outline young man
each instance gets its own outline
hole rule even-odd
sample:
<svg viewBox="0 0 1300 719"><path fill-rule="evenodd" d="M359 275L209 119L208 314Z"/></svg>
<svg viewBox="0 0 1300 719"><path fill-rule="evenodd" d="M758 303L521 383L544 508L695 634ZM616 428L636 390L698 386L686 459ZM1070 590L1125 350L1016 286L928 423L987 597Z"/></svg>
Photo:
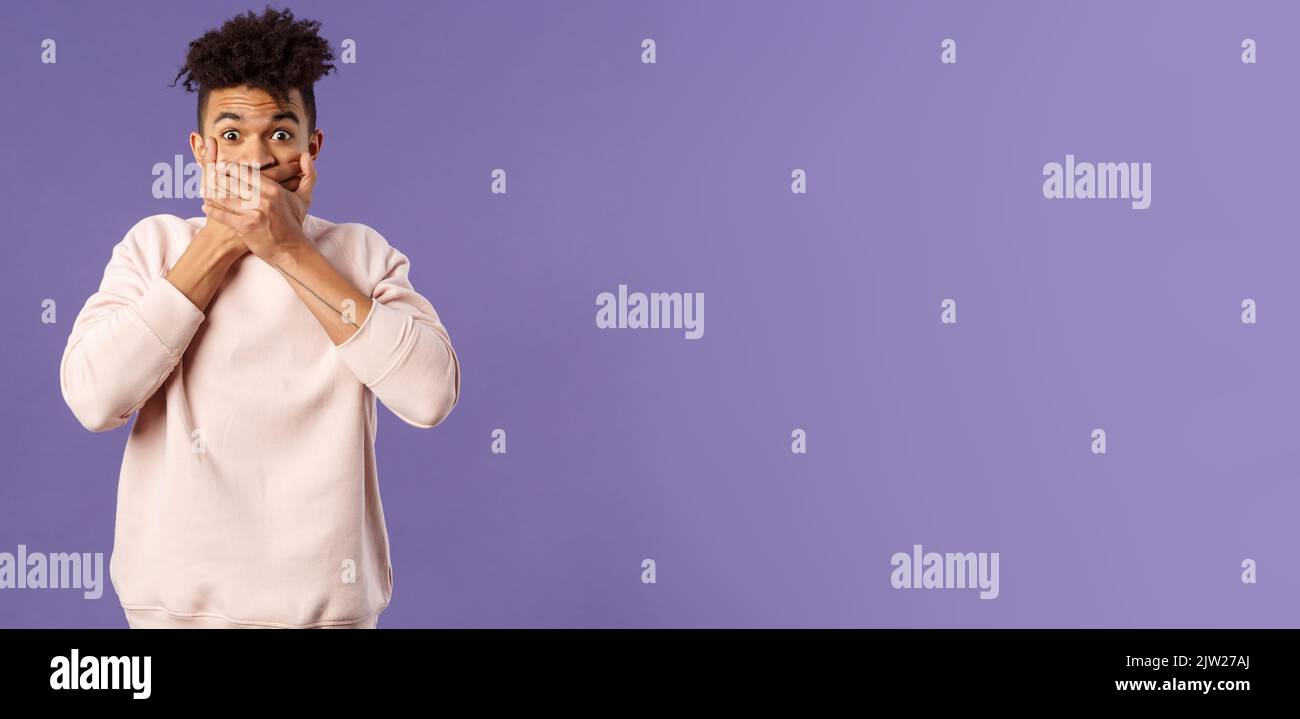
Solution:
<svg viewBox="0 0 1300 719"><path fill-rule="evenodd" d="M313 84L332 69L333 55L317 23L268 8L260 17L247 12L191 43L182 75L186 91L198 91L198 131L190 135L191 150L204 167L204 218L157 215L140 220L114 249L98 291L90 297L73 326L61 364L62 395L80 422L93 432L122 426L137 412L122 462L110 576L131 627L373 628L392 595L393 579L375 461L376 398L408 424L427 428L439 424L459 402L460 366L445 328L431 303L410 285L408 259L365 224L336 224L308 214L324 134L317 128Z"/></svg>

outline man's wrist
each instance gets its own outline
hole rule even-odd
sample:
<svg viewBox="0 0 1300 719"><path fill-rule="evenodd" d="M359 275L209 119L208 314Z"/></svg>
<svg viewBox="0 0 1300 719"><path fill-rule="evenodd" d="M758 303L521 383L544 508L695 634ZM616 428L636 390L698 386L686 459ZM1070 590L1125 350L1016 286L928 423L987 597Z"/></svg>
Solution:
<svg viewBox="0 0 1300 719"><path fill-rule="evenodd" d="M299 263L306 252L313 249L303 237L291 241L277 244L273 254L268 259L271 265L287 271L292 271Z"/></svg>
<svg viewBox="0 0 1300 719"><path fill-rule="evenodd" d="M192 249L201 257L212 264L227 266L234 263L246 250L244 243L235 234L229 237L207 236L196 236Z"/></svg>
<svg viewBox="0 0 1300 719"><path fill-rule="evenodd" d="M215 230L210 233L199 233L195 238L195 243L199 251L218 262L229 264L237 260L248 248L234 231L224 232Z"/></svg>

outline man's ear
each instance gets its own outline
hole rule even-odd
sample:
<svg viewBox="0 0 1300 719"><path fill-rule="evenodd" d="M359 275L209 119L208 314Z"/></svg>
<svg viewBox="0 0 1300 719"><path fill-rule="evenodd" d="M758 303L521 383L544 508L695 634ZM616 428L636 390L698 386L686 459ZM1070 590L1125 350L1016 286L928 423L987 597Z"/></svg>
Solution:
<svg viewBox="0 0 1300 719"><path fill-rule="evenodd" d="M308 145L308 152L314 162L317 159L323 146L324 134L318 127L315 131Z"/></svg>
<svg viewBox="0 0 1300 719"><path fill-rule="evenodd" d="M196 132L192 132L189 139L193 155L196 162L202 165L204 160L204 141L202 136Z"/></svg>

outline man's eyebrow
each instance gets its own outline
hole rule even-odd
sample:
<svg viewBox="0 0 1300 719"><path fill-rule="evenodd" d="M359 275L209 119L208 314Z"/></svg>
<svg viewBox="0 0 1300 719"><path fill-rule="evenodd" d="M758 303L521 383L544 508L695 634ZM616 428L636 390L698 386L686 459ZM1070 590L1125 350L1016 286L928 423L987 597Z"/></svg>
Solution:
<svg viewBox="0 0 1300 719"><path fill-rule="evenodd" d="M295 112L291 111L284 111L274 115L271 119L272 123L282 120L291 120L296 123L301 123ZM214 123L224 120L231 120L238 122L242 120L241 116L232 112L226 111L219 114L213 121Z"/></svg>

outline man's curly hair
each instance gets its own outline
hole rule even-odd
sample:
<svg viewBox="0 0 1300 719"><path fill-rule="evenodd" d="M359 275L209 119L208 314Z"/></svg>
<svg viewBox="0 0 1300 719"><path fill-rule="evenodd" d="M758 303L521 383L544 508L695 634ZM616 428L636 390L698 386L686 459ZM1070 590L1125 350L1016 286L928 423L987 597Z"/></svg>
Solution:
<svg viewBox="0 0 1300 719"><path fill-rule="evenodd" d="M336 68L330 61L335 57L327 41L319 36L320 21L296 20L291 10L277 11L268 5L260 17L251 11L229 19L219 29L209 31L190 43L185 62L171 85L182 79L187 92L198 92L198 128L202 131L206 103L211 90L241 86L263 89L280 102L286 101L292 89L298 89L303 97L309 132L315 132L316 108L313 86L315 82Z"/></svg>

